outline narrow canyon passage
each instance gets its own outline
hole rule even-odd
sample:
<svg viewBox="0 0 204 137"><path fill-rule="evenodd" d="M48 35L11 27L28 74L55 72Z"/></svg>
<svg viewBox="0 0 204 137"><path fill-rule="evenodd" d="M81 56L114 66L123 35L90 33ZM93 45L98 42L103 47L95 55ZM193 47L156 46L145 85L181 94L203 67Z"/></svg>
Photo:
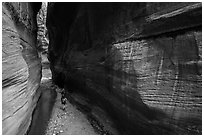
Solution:
<svg viewBox="0 0 204 137"><path fill-rule="evenodd" d="M119 133L114 124L112 120L107 114L104 110L90 102L88 98L78 93L69 95L68 100L64 106L61 102L61 94L60 92L64 89L61 89L52 83L51 78L51 72L49 68L49 61L44 53L42 56L42 77L41 84L38 90L41 90L42 93L40 97L37 105L33 113L31 125L28 131L27 135L90 135L119 134Z"/></svg>
<svg viewBox="0 0 204 137"><path fill-rule="evenodd" d="M196 2L184 2L180 3L172 2L131 2L119 3L105 2L101 3L49 2L2 2L2 134L7 135L110 135L171 135L198 135L202 134L202 3Z"/></svg>
<svg viewBox="0 0 204 137"><path fill-rule="evenodd" d="M42 71L42 75L40 87L39 87L37 92L41 93L37 104L32 116L32 121L27 134L30 135L72 135L79 134L77 135L86 134L119 134L115 127L114 123L112 121L105 111L92 103L91 105L88 97L78 93L74 94L71 94L66 97L68 100L66 104L62 104L61 100L62 96L61 93L64 89L59 87L52 82L52 75L50 69L50 64L47 58L48 47L46 45L50 42L46 37L46 17L47 7L46 3L42 3L41 8L37 16L38 32L37 38L38 40L39 53L41 57Z"/></svg>

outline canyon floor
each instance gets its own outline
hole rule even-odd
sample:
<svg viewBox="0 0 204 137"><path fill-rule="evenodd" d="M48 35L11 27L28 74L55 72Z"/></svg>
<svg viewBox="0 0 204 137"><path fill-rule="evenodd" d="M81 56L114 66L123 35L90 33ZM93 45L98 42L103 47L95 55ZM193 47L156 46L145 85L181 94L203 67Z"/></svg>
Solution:
<svg viewBox="0 0 204 137"><path fill-rule="evenodd" d="M51 72L49 68L49 62L44 54L42 56L42 65L43 65L41 85L39 89L42 93L37 105L33 115L32 123L29 130L27 134L32 135L92 135L115 134L119 134L119 133L111 119L106 113L106 112L97 106L92 103L88 98L86 98L79 93L75 93L73 92L69 94L68 100L65 105L61 104L61 90L63 90L52 84L51 77Z"/></svg>

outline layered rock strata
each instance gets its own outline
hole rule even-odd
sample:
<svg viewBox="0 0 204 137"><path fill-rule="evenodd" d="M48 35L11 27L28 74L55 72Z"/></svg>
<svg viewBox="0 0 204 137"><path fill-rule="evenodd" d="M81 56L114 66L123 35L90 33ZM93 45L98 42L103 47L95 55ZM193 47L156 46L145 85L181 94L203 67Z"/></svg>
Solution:
<svg viewBox="0 0 204 137"><path fill-rule="evenodd" d="M202 45L201 38L202 34L201 30L202 26L202 3L81 3L48 3L47 26L50 40L49 49L49 59L53 80L57 85L66 89L78 90L87 94L108 111L118 123L124 134L201 134L202 108L202 63L201 59L202 53L201 49Z"/></svg>
<svg viewBox="0 0 204 137"><path fill-rule="evenodd" d="M29 3L25 2L21 3L2 3L2 134L25 134L30 124L32 117L32 113L35 107L40 94L37 90L39 86L41 78L41 59L39 58L36 46L37 38L37 24L36 17L37 13L41 6L41 3Z"/></svg>

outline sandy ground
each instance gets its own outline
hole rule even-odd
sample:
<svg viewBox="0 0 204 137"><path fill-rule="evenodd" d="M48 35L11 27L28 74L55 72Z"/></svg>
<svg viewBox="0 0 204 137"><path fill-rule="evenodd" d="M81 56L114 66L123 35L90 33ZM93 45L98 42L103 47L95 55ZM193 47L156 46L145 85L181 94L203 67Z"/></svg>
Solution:
<svg viewBox="0 0 204 137"><path fill-rule="evenodd" d="M57 134L64 135L75 135L96 134L93 128L90 124L85 115L76 109L71 103L67 102L67 103L64 107L61 103L61 97L60 93L57 93L57 96L56 101L54 105L52 114L47 127L46 132L47 135L59 135ZM64 109L65 107L65 111Z"/></svg>

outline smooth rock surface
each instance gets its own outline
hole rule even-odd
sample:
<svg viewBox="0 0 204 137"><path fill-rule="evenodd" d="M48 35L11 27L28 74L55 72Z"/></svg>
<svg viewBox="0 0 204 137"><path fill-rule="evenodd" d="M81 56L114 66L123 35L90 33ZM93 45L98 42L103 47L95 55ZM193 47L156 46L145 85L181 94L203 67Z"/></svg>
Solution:
<svg viewBox="0 0 204 137"><path fill-rule="evenodd" d="M2 134L25 134L30 124L32 116L32 113L35 107L40 94L36 92L39 86L41 78L41 61L38 55L36 48L37 32L36 15L40 7L41 3L3 3L2 6Z"/></svg>

